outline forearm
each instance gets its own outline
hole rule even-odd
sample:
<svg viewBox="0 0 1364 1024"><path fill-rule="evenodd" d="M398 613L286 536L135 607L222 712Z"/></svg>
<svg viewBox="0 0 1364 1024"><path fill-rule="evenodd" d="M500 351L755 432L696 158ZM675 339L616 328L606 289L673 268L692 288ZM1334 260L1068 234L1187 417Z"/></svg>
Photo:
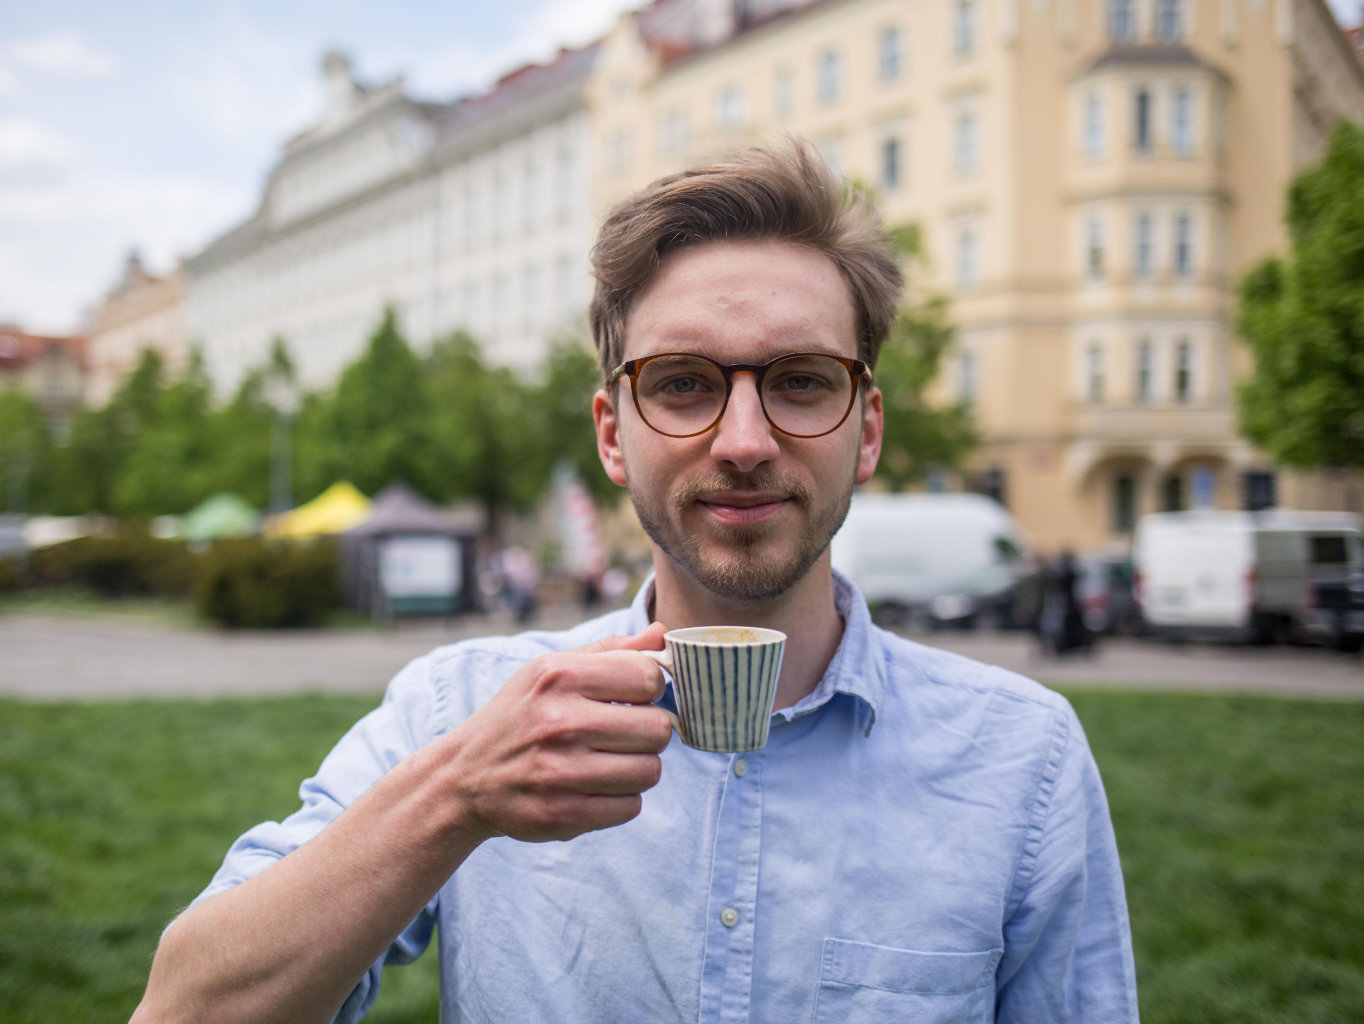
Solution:
<svg viewBox="0 0 1364 1024"><path fill-rule="evenodd" d="M428 747L398 765L319 835L255 877L190 909L168 930L154 959L146 995L133 1020L137 1023L184 1020L309 1022L330 1021L361 978L478 844L479 838L463 827L455 806L441 790L442 754Z"/></svg>

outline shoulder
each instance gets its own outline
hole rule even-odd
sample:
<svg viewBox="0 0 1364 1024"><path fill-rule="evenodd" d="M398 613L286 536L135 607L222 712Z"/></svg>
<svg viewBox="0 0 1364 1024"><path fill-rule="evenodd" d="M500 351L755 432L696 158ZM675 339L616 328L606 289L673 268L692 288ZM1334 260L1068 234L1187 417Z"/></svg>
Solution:
<svg viewBox="0 0 1364 1024"><path fill-rule="evenodd" d="M1069 712L1069 702L1060 694L1017 672L914 641L878 628L877 631L889 678L903 680L910 677L920 686L970 699L974 697L995 697L1018 702L1021 708L1031 707L1048 712Z"/></svg>
<svg viewBox="0 0 1364 1024"><path fill-rule="evenodd" d="M969 727L979 737L986 732L1015 753L1027 750L1049 759L1084 737L1071 705L1064 696L1019 673L924 644L878 629L886 681L886 716L914 723L913 732L949 724L954 728Z"/></svg>

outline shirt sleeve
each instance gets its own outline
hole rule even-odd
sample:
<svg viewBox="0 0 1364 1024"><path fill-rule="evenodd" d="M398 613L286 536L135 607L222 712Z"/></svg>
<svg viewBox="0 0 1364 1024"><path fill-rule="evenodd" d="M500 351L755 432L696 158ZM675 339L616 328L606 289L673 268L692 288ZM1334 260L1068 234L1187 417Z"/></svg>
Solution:
<svg viewBox="0 0 1364 1024"><path fill-rule="evenodd" d="M235 841L208 887L195 899L196 903L244 882L313 838L395 765L435 737L442 711L433 682L433 657L429 656L413 661L391 681L381 705L354 725L327 755L315 775L303 782L299 791L301 807L282 821L258 824ZM424 951L433 934L436 902L435 898L399 936L383 957L370 968L334 1019L339 1022L356 1022L369 1010L378 994L381 970L388 963L409 963Z"/></svg>
<svg viewBox="0 0 1364 1024"><path fill-rule="evenodd" d="M1049 755L1037 791L1033 817L1018 870L1014 908L1004 927L1005 951L997 972L997 1021L1006 1024L1136 1024L1139 1019L1130 929L1118 852L1101 779L1078 719L1067 704L1052 734Z"/></svg>

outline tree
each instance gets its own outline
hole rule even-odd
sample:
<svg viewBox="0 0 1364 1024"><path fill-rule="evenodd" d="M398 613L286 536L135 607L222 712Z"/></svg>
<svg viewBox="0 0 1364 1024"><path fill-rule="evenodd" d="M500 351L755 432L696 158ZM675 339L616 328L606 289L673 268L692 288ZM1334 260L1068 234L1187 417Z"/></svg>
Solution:
<svg viewBox="0 0 1364 1024"><path fill-rule="evenodd" d="M129 436L126 456L113 490L114 509L121 515L138 518L186 512L218 488L217 459L219 448L211 413L211 387L197 349L179 378L158 391Z"/></svg>
<svg viewBox="0 0 1364 1024"><path fill-rule="evenodd" d="M1342 122L1334 133L1325 160L1298 177L1289 190L1286 218L1291 238L1291 256L1287 259L1269 259L1254 268L1241 280L1239 330L1255 352L1255 369L1238 393L1240 427L1245 436L1286 465L1364 468L1364 130Z"/></svg>
<svg viewBox="0 0 1364 1024"><path fill-rule="evenodd" d="M27 392L14 388L0 390L0 510L23 513L43 508L46 498L50 462L50 442L41 411L35 400Z"/></svg>
<svg viewBox="0 0 1364 1024"><path fill-rule="evenodd" d="M539 378L531 385L528 409L535 422L539 461L535 471L541 484L549 480L553 467L562 460L574 468L590 494L599 502L613 499L620 492L603 471L597 452L595 432L591 410L592 397L602 381L595 353L581 338L563 338L551 346Z"/></svg>
<svg viewBox="0 0 1364 1024"><path fill-rule="evenodd" d="M395 312L389 308L363 355L344 370L331 397L312 396L304 402L297 421L300 491L312 495L344 478L371 495L394 480L403 480L429 497L441 497L442 488L438 454L430 428L432 411L422 365L399 330Z"/></svg>
<svg viewBox="0 0 1364 1024"><path fill-rule="evenodd" d="M145 349L133 374L119 388L104 408L83 410L74 417L66 444L54 449L53 471L54 477L53 492L49 504L50 511L71 514L98 513L112 514L119 509L115 491L138 434L157 419L163 380L163 365L160 355L152 349Z"/></svg>
<svg viewBox="0 0 1364 1024"><path fill-rule="evenodd" d="M948 319L946 301L939 296L906 302L892 328L879 357L875 378L883 394L885 433L877 477L896 489L922 479L932 468L959 468L978 440L968 408L960 403L934 408L924 394L938 374L943 358L955 344L955 330ZM920 257L921 246L917 229L902 226L891 233L905 262L912 265Z"/></svg>
<svg viewBox="0 0 1364 1024"><path fill-rule="evenodd" d="M542 447L548 440L537 432L525 386L508 368L487 366L477 342L461 330L436 343L425 362L425 379L432 411L431 428L439 449L439 467L444 486L442 497L469 497L483 504L488 531L495 532L502 511L528 508L547 485L547 479L537 471Z"/></svg>

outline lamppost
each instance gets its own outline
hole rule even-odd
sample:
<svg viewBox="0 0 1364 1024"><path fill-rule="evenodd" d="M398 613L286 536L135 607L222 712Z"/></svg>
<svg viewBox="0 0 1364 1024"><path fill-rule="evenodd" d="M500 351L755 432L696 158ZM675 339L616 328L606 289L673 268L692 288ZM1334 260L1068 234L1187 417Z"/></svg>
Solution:
<svg viewBox="0 0 1364 1024"><path fill-rule="evenodd" d="M293 505L292 462L292 424L299 402L297 390L293 382L283 375L271 375L265 383L265 396L272 413L270 487L270 512L275 515L288 511Z"/></svg>

